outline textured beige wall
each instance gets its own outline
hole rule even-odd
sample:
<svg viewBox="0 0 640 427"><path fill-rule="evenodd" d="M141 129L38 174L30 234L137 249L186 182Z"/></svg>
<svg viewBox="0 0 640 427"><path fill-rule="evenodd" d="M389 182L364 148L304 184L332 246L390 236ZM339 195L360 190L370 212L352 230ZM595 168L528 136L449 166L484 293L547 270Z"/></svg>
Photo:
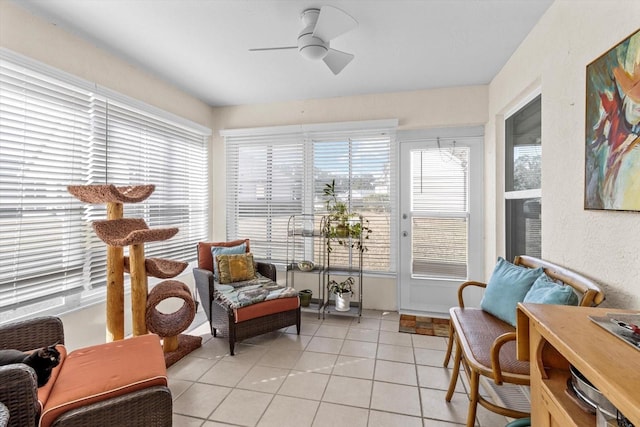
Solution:
<svg viewBox="0 0 640 427"><path fill-rule="evenodd" d="M504 213L503 190L504 162L503 125L504 115L537 87L542 87L542 176L542 257L580 272L604 284L607 295L606 306L640 309L640 213L604 211L587 211L583 209L585 144L585 66L639 28L640 0L592 0L556 0L545 15L490 85L489 94L489 122L485 130L486 216L487 254L485 271L489 274L497 256L504 254Z"/></svg>

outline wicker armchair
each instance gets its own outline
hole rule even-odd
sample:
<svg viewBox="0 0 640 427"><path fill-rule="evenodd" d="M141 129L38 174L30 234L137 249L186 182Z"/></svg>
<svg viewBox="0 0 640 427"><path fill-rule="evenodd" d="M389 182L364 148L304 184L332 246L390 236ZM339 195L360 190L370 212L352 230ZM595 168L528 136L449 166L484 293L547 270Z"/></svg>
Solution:
<svg viewBox="0 0 640 427"><path fill-rule="evenodd" d="M168 387L154 386L83 406L64 413L53 422L52 426L113 426L117 425L138 426L172 426L172 397ZM13 364L0 367L0 403L5 406L8 413L8 426L14 427L34 426L38 425L41 410L38 401L36 375L32 368L22 364ZM0 349L15 349L27 351L56 343L64 344L64 335L62 322L57 317L42 317L8 324L0 325ZM2 413L0 411L0 426L4 426Z"/></svg>
<svg viewBox="0 0 640 427"><path fill-rule="evenodd" d="M235 343L239 341L270 332L289 326L296 325L298 335L300 330L300 308L298 299L296 309L278 310L264 310L268 314L246 320L238 321L236 311L220 303L214 296L216 282L213 273L213 262L211 251L211 246L234 246L244 242L246 246L246 252L250 252L248 239L229 242L219 243L198 242L198 268L194 268L193 272L196 286L204 310L210 323L211 333L215 337L219 334L224 337L229 337L230 354L234 355ZM276 270L274 264L257 262L257 271L263 276L276 282ZM275 300L257 304L278 304Z"/></svg>

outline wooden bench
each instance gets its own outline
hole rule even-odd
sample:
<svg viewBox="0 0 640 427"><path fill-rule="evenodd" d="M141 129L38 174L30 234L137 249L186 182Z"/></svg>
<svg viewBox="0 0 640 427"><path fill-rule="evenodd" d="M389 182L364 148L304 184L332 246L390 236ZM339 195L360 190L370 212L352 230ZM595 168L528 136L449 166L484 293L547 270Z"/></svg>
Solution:
<svg viewBox="0 0 640 427"><path fill-rule="evenodd" d="M446 400L450 401L453 396L461 364L469 378L470 385L469 396L470 400L466 425L470 427L474 426L478 402L489 410L508 417L517 418L526 417L530 414L501 406L486 400L479 393L480 375L489 378L499 385L504 382L522 385L530 385L529 362L519 361L516 356L516 328L479 308L465 307L463 296L464 290L472 286L486 288L487 284L474 281L469 281L462 284L458 290L459 307L450 308L451 318L448 347L443 366L448 366L455 341L456 347L453 370ZM604 294L598 285L590 279L550 262L528 256L516 256L514 265L530 268L542 267L546 275L555 281L572 287L579 299L578 305L587 307L599 305L604 299Z"/></svg>

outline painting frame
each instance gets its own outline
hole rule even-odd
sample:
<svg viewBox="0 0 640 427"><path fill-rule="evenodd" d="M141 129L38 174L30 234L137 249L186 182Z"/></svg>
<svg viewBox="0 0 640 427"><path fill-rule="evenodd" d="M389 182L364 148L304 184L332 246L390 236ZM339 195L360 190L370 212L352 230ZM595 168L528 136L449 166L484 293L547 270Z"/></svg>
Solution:
<svg viewBox="0 0 640 427"><path fill-rule="evenodd" d="M584 209L591 210L640 211L640 30L639 28L586 66L585 148L585 178Z"/></svg>

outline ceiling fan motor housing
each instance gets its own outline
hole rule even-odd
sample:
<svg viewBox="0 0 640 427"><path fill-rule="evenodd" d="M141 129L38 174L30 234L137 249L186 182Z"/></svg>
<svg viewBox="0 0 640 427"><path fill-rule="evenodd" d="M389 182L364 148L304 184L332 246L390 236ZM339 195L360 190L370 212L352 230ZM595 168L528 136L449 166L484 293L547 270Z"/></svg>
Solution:
<svg viewBox="0 0 640 427"><path fill-rule="evenodd" d="M298 50L303 57L310 60L318 60L323 58L327 55L329 47L329 43L324 41L319 38L313 36L314 29L321 9L308 9L302 12L301 19L305 27L300 32L298 36Z"/></svg>

